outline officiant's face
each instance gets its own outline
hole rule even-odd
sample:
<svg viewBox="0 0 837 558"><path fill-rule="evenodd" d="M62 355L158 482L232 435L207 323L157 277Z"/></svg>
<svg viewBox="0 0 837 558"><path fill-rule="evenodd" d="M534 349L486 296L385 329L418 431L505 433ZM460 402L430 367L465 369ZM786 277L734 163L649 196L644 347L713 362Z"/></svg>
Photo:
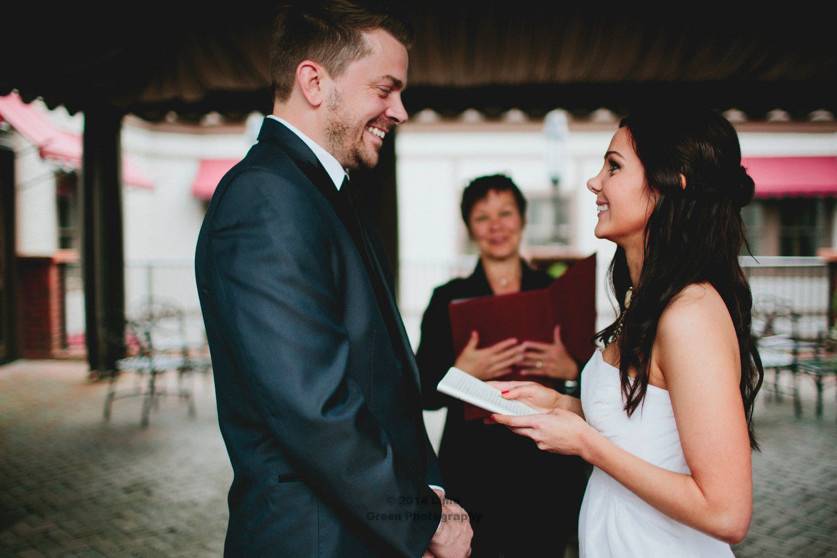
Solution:
<svg viewBox="0 0 837 558"><path fill-rule="evenodd" d="M373 167L378 164L379 154L384 138L394 127L408 119L400 95L407 81L408 55L405 47L386 31L378 29L363 34L370 53L363 57L350 63L340 75L331 81L326 104L328 115L326 130L328 149L345 168Z"/></svg>
<svg viewBox="0 0 837 558"><path fill-rule="evenodd" d="M504 259L518 256L524 223L513 194L509 191L502 191L490 190L486 196L475 203L471 211L468 221L468 226L471 237L476 242L481 256L493 259Z"/></svg>

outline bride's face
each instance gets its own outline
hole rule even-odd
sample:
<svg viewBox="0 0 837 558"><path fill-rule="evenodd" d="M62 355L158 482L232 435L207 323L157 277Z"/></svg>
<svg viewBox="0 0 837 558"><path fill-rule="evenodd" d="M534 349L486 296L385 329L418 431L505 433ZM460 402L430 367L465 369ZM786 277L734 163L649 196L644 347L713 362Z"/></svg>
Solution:
<svg viewBox="0 0 837 558"><path fill-rule="evenodd" d="M603 167L598 174L588 180L587 187L596 197L598 219L595 229L595 235L599 238L606 238L624 247L634 244L643 246L646 225L655 205L656 197L652 189L648 187L643 166L635 151L627 128L620 128L614 135L605 154Z"/></svg>

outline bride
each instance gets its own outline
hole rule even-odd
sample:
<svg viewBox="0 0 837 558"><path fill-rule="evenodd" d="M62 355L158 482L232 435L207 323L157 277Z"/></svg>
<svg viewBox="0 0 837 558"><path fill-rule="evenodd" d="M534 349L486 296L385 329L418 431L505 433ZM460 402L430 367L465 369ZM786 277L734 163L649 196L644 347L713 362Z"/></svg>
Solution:
<svg viewBox="0 0 837 558"><path fill-rule="evenodd" d="M621 310L616 321L596 336L601 347L582 370L581 401L530 382L491 382L507 396L537 408L543 413L524 417L494 415L489 419L533 440L542 451L579 455L594 466L581 509L579 536L581 556L592 558L615 556L732 556L730 546L746 537L752 510L751 448L757 448L751 422L753 403L764 373L751 334L751 292L737 260L744 238L740 209L753 197L754 183L741 165L740 147L734 128L722 117L708 110L676 113L640 112L625 118L609 144L600 173L588 181L588 189L597 196L598 220L594 234L618 244L609 273Z"/></svg>

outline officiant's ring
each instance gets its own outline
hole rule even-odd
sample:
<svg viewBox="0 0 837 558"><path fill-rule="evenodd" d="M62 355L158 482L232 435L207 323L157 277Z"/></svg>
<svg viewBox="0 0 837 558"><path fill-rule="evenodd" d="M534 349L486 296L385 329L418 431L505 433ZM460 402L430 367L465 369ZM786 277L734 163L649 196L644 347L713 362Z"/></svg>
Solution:
<svg viewBox="0 0 837 558"><path fill-rule="evenodd" d="M538 360L537 362L536 360L536 368L541 369L543 366L543 362L542 360Z"/></svg>

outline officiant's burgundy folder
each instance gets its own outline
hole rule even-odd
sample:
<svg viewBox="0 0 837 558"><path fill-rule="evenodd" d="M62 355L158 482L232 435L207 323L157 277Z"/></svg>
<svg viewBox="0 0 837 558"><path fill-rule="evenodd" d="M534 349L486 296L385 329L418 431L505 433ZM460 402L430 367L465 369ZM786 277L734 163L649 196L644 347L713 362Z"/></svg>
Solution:
<svg viewBox="0 0 837 558"><path fill-rule="evenodd" d="M561 326L561 338L570 355L579 363L585 363L592 355L594 348L592 340L595 330L596 258L594 254L570 265L565 273L553 281L547 288L509 294L479 297L452 301L449 306L449 312L453 338L454 354L459 355L467 343L472 331L478 331L480 349L512 337L521 342L528 340L552 343L554 325ZM465 403L465 418L472 419L487 416L487 412ZM521 379L515 370L511 374L499 379ZM536 377L528 376L522 379L538 381Z"/></svg>

